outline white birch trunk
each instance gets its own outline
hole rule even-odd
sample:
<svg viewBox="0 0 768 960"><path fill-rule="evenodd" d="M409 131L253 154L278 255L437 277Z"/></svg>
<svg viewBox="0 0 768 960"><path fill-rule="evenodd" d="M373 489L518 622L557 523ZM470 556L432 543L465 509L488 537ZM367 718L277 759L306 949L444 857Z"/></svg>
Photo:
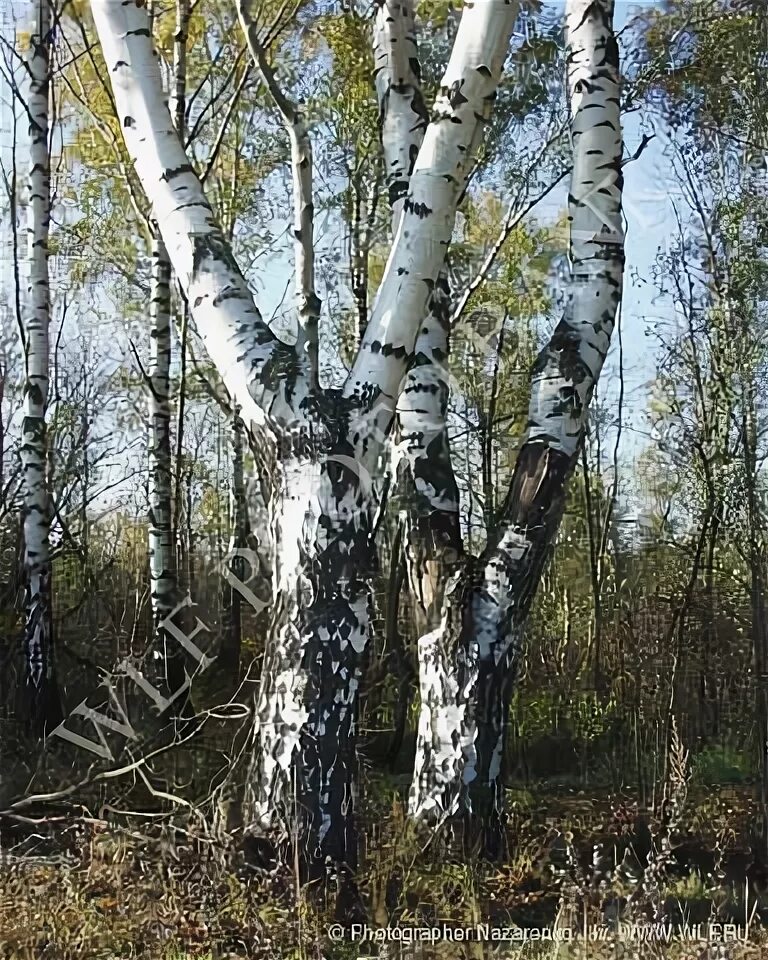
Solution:
<svg viewBox="0 0 768 960"><path fill-rule="evenodd" d="M51 504L47 473L47 434L46 417L49 389L50 344L49 337L50 305L48 254L50 211L49 117L50 45L51 16L47 0L37 0L30 44L28 106L30 149L28 236L29 283L23 318L25 369L21 455L23 475L23 513L25 600L25 665L33 722L38 729L58 722L58 703L53 658L53 627L50 542Z"/></svg>
<svg viewBox="0 0 768 960"><path fill-rule="evenodd" d="M340 425L347 421L330 397L319 397L304 407L313 422L311 428L283 436L283 458L280 468L280 506L275 519L277 605L273 631L266 651L256 710L260 733L258 751L249 776L247 814L262 829L290 822L297 802L300 813L300 833L305 843L301 859L310 877L320 872L326 858L353 865L356 855L352 795L357 694L362 673L362 659L368 636L368 579L370 539L365 533L366 517L335 479L343 470L336 461ZM311 141L304 117L278 85L245 1L238 8L253 60L283 120L291 147L297 316L299 324L298 359L311 392L318 393L318 325L320 306L315 287Z"/></svg>
<svg viewBox="0 0 768 960"><path fill-rule="evenodd" d="M374 470L391 424L404 375L413 352L418 332L439 275L452 234L458 202L466 183L468 160L477 145L489 116L518 10L517 0L479 0L465 5L452 52L425 135L414 164L398 228L361 347L344 388L344 395L354 401L359 410L352 416L349 438L361 467Z"/></svg>
<svg viewBox="0 0 768 960"><path fill-rule="evenodd" d="M444 275L440 276L432 298L431 308L417 340L416 354L397 407L400 442L399 476L406 501L406 557L411 589L420 610L418 650L420 704L411 803L424 791L429 798L438 790L421 788L420 784L440 782L446 768L445 744L450 742L451 758L458 745L451 740L452 731L460 728L461 716L457 713L459 694L451 651L456 647L459 620L455 607L456 578L463 566L463 546L460 527L458 489L452 467L446 420L450 392L448 362L450 323L449 287ZM436 810L434 815L444 815L444 810Z"/></svg>
<svg viewBox="0 0 768 960"><path fill-rule="evenodd" d="M170 257L211 356L251 430L267 414L280 431L279 507L276 513L276 638L267 651L257 707L261 741L250 784L252 816L263 826L289 822L297 804L302 818L303 858L311 868L329 859L353 864L357 855L352 815L357 697L369 634L369 586L375 555L372 546L373 485L365 470L378 464L407 364L449 242L468 159L487 119L516 15L517 3L483 0L467 5L437 107L416 162L393 250L361 352L342 395L328 393L316 399L301 390L300 362L295 351L278 343L259 317L170 122L143 10L133 1L94 0L92 6L129 151L150 199Z"/></svg>
<svg viewBox="0 0 768 960"><path fill-rule="evenodd" d="M206 349L248 424L264 424L265 414L283 423L295 420L295 351L278 341L261 316L187 156L171 118L152 41L147 9L133 0L94 0L91 8L110 79L125 143L148 198L177 279L185 294Z"/></svg>
<svg viewBox="0 0 768 960"><path fill-rule="evenodd" d="M566 7L567 76L572 119L573 168L569 201L571 274L565 315L533 370L526 443L538 443L569 458L575 457L581 444L589 404L609 348L622 290L624 258L624 233L621 208L623 183L618 48L613 32L613 0L568 0Z"/></svg>
<svg viewBox="0 0 768 960"><path fill-rule="evenodd" d="M171 384L170 377L171 355L172 297L171 288L173 273L169 257L157 225L153 223L151 242L150 316L151 357L149 375L149 409L150 431L149 460L149 545L151 597L156 657L162 649L162 658L155 663L154 678L164 683L173 694L185 683L184 666L176 642L168 637L161 624L176 608L180 599L180 588L174 529L171 436ZM187 34L190 12L189 0L177 0L169 106L172 123L182 139L185 129Z"/></svg>
<svg viewBox="0 0 768 960"><path fill-rule="evenodd" d="M465 603L457 709L462 725L447 730L440 749L452 774L441 779L415 781L410 810L416 817L456 808L463 784L469 787L468 803L489 830L485 839L488 853L498 849L502 792L501 775L509 697L516 677L524 625L562 515L567 485L581 444L590 401L608 350L622 291L624 254L621 209L622 186L618 48L613 35L613 0L567 0L566 29L574 164L569 199L571 280L565 315L537 360L532 373L528 423L498 531L485 552Z"/></svg>
<svg viewBox="0 0 768 960"><path fill-rule="evenodd" d="M183 142L186 136L186 89L187 67L187 44L189 21L191 12L190 5L190 0L176 0L176 17L174 35L173 62L173 83L169 103L172 121Z"/></svg>
<svg viewBox="0 0 768 960"><path fill-rule="evenodd" d="M448 357L450 326L450 287L444 271L439 272L425 320L420 323L414 353L397 406L398 466L398 495L403 498L404 553L411 592L416 601L420 698L420 718L417 739L417 768L431 767L432 726L445 724L442 711L456 703L456 689L432 685L433 677L451 677L440 630L444 589L462 554L458 490L452 468L446 420L449 391ZM396 234L413 168L429 121L420 86L420 74L412 3L382 2L378 8L374 33L374 50L382 145L393 229ZM398 565L399 555L391 560Z"/></svg>
<svg viewBox="0 0 768 960"><path fill-rule="evenodd" d="M444 271L439 272L426 317L419 327L414 353L397 406L397 426L399 442L398 489L404 499L405 555L411 591L417 605L420 708L414 775L415 782L441 779L445 759L432 745L441 744L446 734L461 724L455 712L458 695L447 634L456 642L456 619L442 621L446 585L453 596L454 580L464 553L459 522L459 494L452 467L446 420L449 392L450 287ZM377 71L376 80L385 168L393 217L393 233L397 230L412 170L424 137L427 115L421 94L412 4L382 2L377 13L374 41ZM463 180L471 156L468 151L461 175Z"/></svg>
<svg viewBox="0 0 768 960"><path fill-rule="evenodd" d="M293 193L293 217L294 253L296 278L295 285L296 309L299 327L298 344L299 357L307 361L310 386L316 391L319 387L319 344L318 340L321 303L316 293L315 278L313 181L313 157L311 141L304 117L296 107L285 115L291 151L291 158Z"/></svg>
<svg viewBox="0 0 768 960"><path fill-rule="evenodd" d="M231 426L231 458L232 476L230 492L229 515L231 530L229 544L229 566L237 581L244 583L259 572L247 570L242 553L249 546L248 530L249 526L244 467L244 428L237 408L234 409ZM240 654L242 635L241 593L230 584L226 590L224 635L219 659L223 670L236 681L239 675Z"/></svg>
<svg viewBox="0 0 768 960"><path fill-rule="evenodd" d="M149 457L149 528L148 535L151 595L154 637L162 639L161 622L172 613L178 601L178 590L173 532L172 501L170 378L171 348L171 268L164 246L158 236L153 236L150 296L151 340L151 360L149 372L149 418L150 434Z"/></svg>
<svg viewBox="0 0 768 960"><path fill-rule="evenodd" d="M397 408L399 431L399 473L408 487L409 525L414 549L421 557L416 566L437 560L455 562L462 552L459 512L459 495L451 461L446 420L450 393L448 361L449 341L450 293L445 275L441 275L417 341L415 356L407 375ZM427 619L433 620L430 611L434 603L435 586L429 587L419 574L411 585Z"/></svg>
<svg viewBox="0 0 768 960"><path fill-rule="evenodd" d="M386 180L394 234L407 197L410 178L429 120L429 115L422 95L413 6L412 0L378 0L374 29L373 51L375 64L374 72L380 116L380 127Z"/></svg>
<svg viewBox="0 0 768 960"><path fill-rule="evenodd" d="M357 698L370 631L368 607L372 547L367 506L347 481L348 467L330 454L326 459L312 450L282 461L280 506L275 529L277 589L274 634L265 656L256 710L260 741L248 779L246 817L252 828L267 830L288 823L296 811L301 819L302 861L311 877L321 871L326 857L352 866L356 859L356 840L352 818ZM333 437L326 435L320 449L337 449Z"/></svg>

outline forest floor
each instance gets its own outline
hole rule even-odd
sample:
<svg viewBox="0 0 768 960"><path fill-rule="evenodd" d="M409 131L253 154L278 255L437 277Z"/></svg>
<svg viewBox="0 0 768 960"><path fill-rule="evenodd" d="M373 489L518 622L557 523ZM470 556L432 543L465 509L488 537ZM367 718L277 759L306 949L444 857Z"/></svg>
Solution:
<svg viewBox="0 0 768 960"><path fill-rule="evenodd" d="M94 818L45 818L39 823L3 824L0 857L0 957L28 960L128 960L184 960L252 957L258 960L347 960L372 956L420 960L518 956L522 960L606 960L667 957L671 960L768 959L768 875L745 841L755 821L755 807L747 788L723 787L692 792L667 848L662 827L639 814L627 797L592 799L586 791L510 790L509 855L501 865L481 864L457 851L455 838L425 843L408 824L399 794L381 782L361 812L365 846L358 879L367 917L356 931L334 913L333 897L297 888L291 865L268 869L252 862L242 845L227 844L191 821L182 828L119 824ZM389 930L390 943L372 941L376 930ZM650 869L637 866L650 843Z"/></svg>

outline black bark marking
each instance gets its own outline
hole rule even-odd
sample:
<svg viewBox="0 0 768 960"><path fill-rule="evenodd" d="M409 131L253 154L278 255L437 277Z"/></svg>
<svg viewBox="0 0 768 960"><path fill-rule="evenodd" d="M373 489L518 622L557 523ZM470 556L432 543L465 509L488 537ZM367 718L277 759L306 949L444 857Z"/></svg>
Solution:
<svg viewBox="0 0 768 960"><path fill-rule="evenodd" d="M160 179L169 182L174 179L185 174L194 172L193 167L188 162L176 168L169 168L165 170Z"/></svg>
<svg viewBox="0 0 768 960"><path fill-rule="evenodd" d="M424 203L414 203L409 197L405 202L405 211L409 213L413 213L420 219L424 219L432 214L433 210Z"/></svg>
<svg viewBox="0 0 768 960"><path fill-rule="evenodd" d="M407 196L408 186L408 180L398 178L389 184L388 195L390 206L394 206L398 202L404 197Z"/></svg>
<svg viewBox="0 0 768 960"><path fill-rule="evenodd" d="M465 103L469 102L467 97L464 96L461 89L465 82L464 79L457 79L449 88L444 89L444 93L452 109L455 110Z"/></svg>

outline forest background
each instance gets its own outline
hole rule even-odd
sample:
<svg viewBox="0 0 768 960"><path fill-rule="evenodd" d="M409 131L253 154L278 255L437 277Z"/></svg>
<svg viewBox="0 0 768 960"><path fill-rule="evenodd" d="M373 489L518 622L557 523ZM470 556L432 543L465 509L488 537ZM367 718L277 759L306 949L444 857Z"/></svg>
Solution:
<svg viewBox="0 0 768 960"><path fill-rule="evenodd" d="M446 917L544 926L588 913L603 923L620 914L760 920L768 916L768 627L766 623L766 301L768 18L760 2L709 0L611 6L620 67L625 276L616 327L575 462L563 514L527 619L517 678L506 711L500 825L489 832L445 816L438 827L414 822L414 757L419 758L421 636L436 625L413 554L413 504L402 474L403 432L386 445L389 467L373 478L380 504L367 659L356 710L355 816L360 835L320 883L308 883L291 812L274 846L248 835L248 784L254 777L253 707L274 622L264 545L272 522L263 486L270 459L209 355L187 300L160 270L147 192L134 169L90 6L75 1L49 8L45 35L50 168L48 393L43 478L49 503L50 611L43 699L29 685L36 606L30 603L29 464L24 451L30 310L35 288L35 63L39 6L5 5L2 16L2 257L0 261L0 612L4 846L11 850L7 891L42 883L62 909L45 920L45 949L125 950L142 923L172 950L311 955L329 915L374 917L380 927ZM302 312L318 313L320 383L341 388L364 336L391 245L391 178L382 159L382 101L376 78L377 4L264 3L257 15L259 62L230 2L177 2L147 10L175 127L264 319L290 341L302 333ZM445 278L451 327L445 416L465 554L480 558L500 526L526 426L533 364L561 318L569 295L570 102L562 4L542 4L517 16L493 112L453 228ZM215 660L192 677L185 721L161 724L127 694L114 666L129 662L170 686L177 664L163 620L187 592L208 637L195 640ZM287 117L299 114L312 145L315 304L292 294L301 253L294 236L296 168ZM415 9L423 98L433 103L462 13L442 0L422 0ZM105 676L118 683L127 725L143 734L116 746L78 705L106 710ZM142 883L118 865L128 849L172 894L165 920L142 899ZM33 903L3 910L4 939L21 949L43 920ZM157 307L158 279L168 289L167 319ZM170 548L174 560L158 569L151 557ZM87 922L67 914L74 899Z"/></svg>

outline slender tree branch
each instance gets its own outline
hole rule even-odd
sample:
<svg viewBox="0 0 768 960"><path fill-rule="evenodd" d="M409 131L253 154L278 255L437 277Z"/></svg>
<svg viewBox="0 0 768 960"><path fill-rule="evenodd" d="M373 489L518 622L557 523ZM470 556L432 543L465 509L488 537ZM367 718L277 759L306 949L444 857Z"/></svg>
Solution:
<svg viewBox="0 0 768 960"><path fill-rule="evenodd" d="M253 61L281 117L290 142L293 189L294 239L294 261L296 273L296 302L299 325L299 340L296 347L300 355L305 352L309 365L309 377L311 389L319 389L318 328L321 304L315 289L313 176L312 144L304 116L297 106L282 90L268 61L265 48L259 38L257 26L251 14L251 0L240 0L238 7L239 17Z"/></svg>
<svg viewBox="0 0 768 960"><path fill-rule="evenodd" d="M458 323L463 315L474 293L482 286L509 236L527 216L570 172L571 168L567 167L541 192L523 207L519 208L519 197L510 206L499 234L473 278L459 296L450 321L452 328ZM544 149L549 148L556 138L552 138ZM536 160L540 160L544 156L542 152Z"/></svg>
<svg viewBox="0 0 768 960"><path fill-rule="evenodd" d="M201 175L201 184L205 183L214 167L239 101L243 90L251 75L251 69L249 65L244 72L234 92L220 125L212 148L204 169Z"/></svg>

